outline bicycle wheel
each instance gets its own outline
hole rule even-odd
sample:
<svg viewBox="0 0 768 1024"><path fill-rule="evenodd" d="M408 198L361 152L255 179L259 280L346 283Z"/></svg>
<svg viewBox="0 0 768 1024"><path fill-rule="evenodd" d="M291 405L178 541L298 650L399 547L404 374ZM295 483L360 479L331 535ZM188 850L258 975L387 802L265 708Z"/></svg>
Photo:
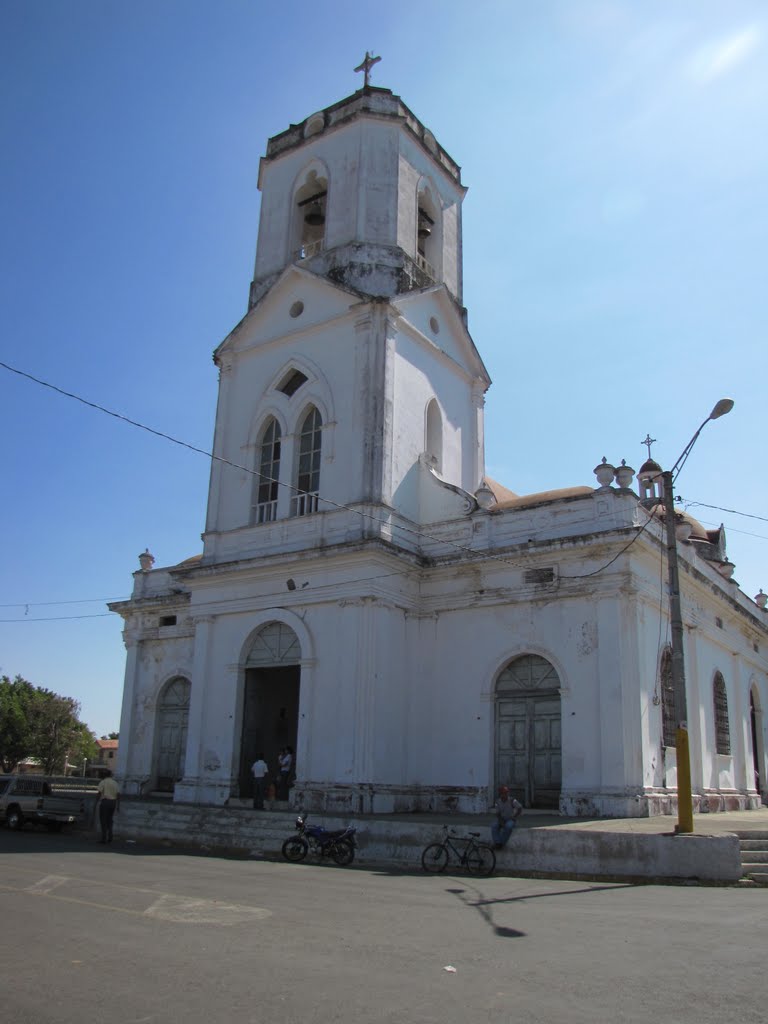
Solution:
<svg viewBox="0 0 768 1024"><path fill-rule="evenodd" d="M445 870L448 864L449 858L449 854L447 849L443 844L437 843L432 843L423 850L421 861L424 871L431 873L439 873Z"/></svg>
<svg viewBox="0 0 768 1024"><path fill-rule="evenodd" d="M297 862L302 861L306 858L308 851L308 843L302 837L294 836L287 839L282 846L282 853L285 859L292 862Z"/></svg>
<svg viewBox="0 0 768 1024"><path fill-rule="evenodd" d="M353 862L355 854L354 848L348 840L342 839L334 843L331 850L331 857L337 865L343 866L347 866Z"/></svg>
<svg viewBox="0 0 768 1024"><path fill-rule="evenodd" d="M496 857L492 848L488 846L480 844L475 844L471 850L467 852L466 863L469 873L478 875L487 876L492 874L496 865Z"/></svg>

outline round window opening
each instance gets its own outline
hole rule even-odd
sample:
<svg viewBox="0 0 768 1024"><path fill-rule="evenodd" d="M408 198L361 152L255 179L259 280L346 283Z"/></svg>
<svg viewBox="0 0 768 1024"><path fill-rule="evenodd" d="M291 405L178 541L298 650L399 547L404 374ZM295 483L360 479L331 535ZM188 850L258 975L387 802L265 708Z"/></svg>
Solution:
<svg viewBox="0 0 768 1024"><path fill-rule="evenodd" d="M299 300L292 304L289 310L289 314L291 318L297 318L303 313L304 309L304 303Z"/></svg>

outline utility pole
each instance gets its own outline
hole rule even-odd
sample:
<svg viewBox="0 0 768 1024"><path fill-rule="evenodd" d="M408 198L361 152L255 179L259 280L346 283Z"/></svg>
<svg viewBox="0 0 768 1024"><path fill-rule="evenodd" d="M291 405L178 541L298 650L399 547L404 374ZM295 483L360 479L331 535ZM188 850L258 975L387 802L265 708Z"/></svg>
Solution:
<svg viewBox="0 0 768 1024"><path fill-rule="evenodd" d="M663 493L668 563L669 603L672 655L671 662L675 712L678 804L678 821L676 832L680 834L689 834L693 832L693 807L689 739L687 725L687 707L682 612L677 551L676 520L674 509L674 481L684 465L704 426L709 422L730 412L734 404L733 400L725 398L718 401L710 414L698 429L683 451L671 470L662 473Z"/></svg>

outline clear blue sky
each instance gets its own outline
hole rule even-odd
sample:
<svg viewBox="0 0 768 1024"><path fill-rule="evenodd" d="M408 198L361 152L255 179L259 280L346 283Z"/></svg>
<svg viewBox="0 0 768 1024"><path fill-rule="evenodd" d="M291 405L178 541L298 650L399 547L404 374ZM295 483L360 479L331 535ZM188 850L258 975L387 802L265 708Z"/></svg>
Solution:
<svg viewBox="0 0 768 1024"><path fill-rule="evenodd" d="M4 1L0 5L0 225L0 359L205 449L211 446L217 381L210 353L245 312L258 223L257 165L268 137L357 89L361 79L351 71L369 48L382 56L372 81L399 94L462 166L469 192L464 207L465 296L472 334L494 380L486 405L488 474L519 493L594 482L592 469L602 456L640 467L646 432L658 439L653 455L669 466L721 395L737 400L731 415L707 426L677 485L686 499L767 517L765 455L768 191L768 7L759 0L476 2L260 2L256 0ZM129 595L138 553L148 546L164 566L200 551L209 471L208 461L0 370L4 547L0 605L0 669L81 700L83 720L99 734L118 729L124 662L120 619L105 614L105 601ZM749 596L768 586L768 522L700 507L690 510L709 526L725 522L737 578Z"/></svg>

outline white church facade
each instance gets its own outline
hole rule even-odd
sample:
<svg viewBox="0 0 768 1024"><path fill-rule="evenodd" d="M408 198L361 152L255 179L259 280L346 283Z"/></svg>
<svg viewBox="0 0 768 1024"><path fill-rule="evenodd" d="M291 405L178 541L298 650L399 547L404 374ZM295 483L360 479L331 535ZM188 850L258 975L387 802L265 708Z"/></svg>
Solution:
<svg viewBox="0 0 768 1024"><path fill-rule="evenodd" d="M218 806L250 796L250 765L261 752L273 770L282 747L296 752L290 803L304 809L361 812L485 810L497 785L506 782L525 804L580 815L638 816L673 810L677 783L669 663L667 594L659 579L665 556L663 517L651 498L658 468L649 462L640 474L645 500L633 488L633 470L599 463L594 484L520 497L486 477L482 409L490 379L468 331L462 301L462 186L460 169L398 96L369 86L269 140L258 177L262 198L255 269L247 315L215 350L219 393L203 555L158 569L146 551L129 600L109 605L124 618L127 653L118 771L126 794L172 793L175 801ZM724 534L682 517L679 546L694 805L713 810L757 807L768 796L765 710L768 706L768 623L762 594L753 602L729 576Z"/></svg>

